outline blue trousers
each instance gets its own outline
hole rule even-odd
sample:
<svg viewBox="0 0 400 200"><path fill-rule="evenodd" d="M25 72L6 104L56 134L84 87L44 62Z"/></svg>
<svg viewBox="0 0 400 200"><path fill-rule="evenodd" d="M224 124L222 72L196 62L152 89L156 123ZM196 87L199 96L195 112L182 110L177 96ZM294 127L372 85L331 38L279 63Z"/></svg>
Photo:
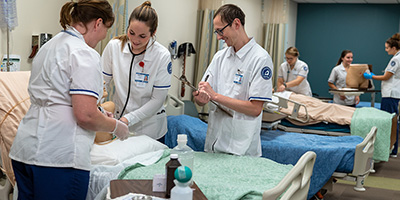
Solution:
<svg viewBox="0 0 400 200"><path fill-rule="evenodd" d="M18 161L12 160L13 169L14 171L18 188L18 200L55 200L53 199L62 200L85 200L88 189L90 172L88 171L71 168L43 167L44 166L29 165Z"/></svg>
<svg viewBox="0 0 400 200"><path fill-rule="evenodd" d="M381 101L381 110L386 111L390 113L396 113L397 115L399 114L398 105L400 99L391 98L384 97ZM397 155L398 151L398 147L399 129L399 125L397 122L396 140L396 141L394 145L394 149L393 149L391 154L393 155Z"/></svg>

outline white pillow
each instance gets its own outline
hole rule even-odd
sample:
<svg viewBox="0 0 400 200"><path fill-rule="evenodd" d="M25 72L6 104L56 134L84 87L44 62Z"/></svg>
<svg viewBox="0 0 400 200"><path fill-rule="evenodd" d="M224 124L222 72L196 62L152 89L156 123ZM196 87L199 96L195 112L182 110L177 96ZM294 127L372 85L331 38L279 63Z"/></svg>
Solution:
<svg viewBox="0 0 400 200"><path fill-rule="evenodd" d="M167 149L168 147L160 142L145 135L138 136L132 136L127 139L123 141L117 139L110 143L103 145L94 144L90 153L91 157L91 161L92 165L116 165L128 159L138 155L163 149Z"/></svg>

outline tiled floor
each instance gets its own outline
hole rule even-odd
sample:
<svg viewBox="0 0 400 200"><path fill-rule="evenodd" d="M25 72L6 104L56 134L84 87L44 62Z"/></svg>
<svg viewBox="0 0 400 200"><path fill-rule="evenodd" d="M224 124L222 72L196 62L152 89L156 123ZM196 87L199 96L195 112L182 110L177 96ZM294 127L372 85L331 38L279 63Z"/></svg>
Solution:
<svg viewBox="0 0 400 200"><path fill-rule="evenodd" d="M344 181L339 180L336 184L333 185L333 191L328 191L328 193L324 196L324 200L400 200L400 157L395 158L390 158L388 162L383 162L375 164L375 168L376 172L368 177L367 178L364 185L367 191L363 192L358 192L353 190L354 182Z"/></svg>

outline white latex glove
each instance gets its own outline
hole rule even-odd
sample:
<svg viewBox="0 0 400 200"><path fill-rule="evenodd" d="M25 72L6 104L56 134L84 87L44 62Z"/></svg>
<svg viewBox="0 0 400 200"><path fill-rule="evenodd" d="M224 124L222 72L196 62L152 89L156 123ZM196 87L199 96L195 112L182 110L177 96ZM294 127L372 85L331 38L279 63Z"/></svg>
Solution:
<svg viewBox="0 0 400 200"><path fill-rule="evenodd" d="M121 121L119 120L114 120L116 121L116 125L114 130L111 133L115 135L122 141L128 138L129 134L129 130L127 125Z"/></svg>

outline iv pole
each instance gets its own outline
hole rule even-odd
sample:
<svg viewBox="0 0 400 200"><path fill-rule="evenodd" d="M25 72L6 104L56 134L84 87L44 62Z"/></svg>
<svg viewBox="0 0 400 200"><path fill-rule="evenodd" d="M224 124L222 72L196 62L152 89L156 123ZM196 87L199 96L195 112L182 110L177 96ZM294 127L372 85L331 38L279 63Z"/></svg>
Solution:
<svg viewBox="0 0 400 200"><path fill-rule="evenodd" d="M9 34L10 30L9 19L7 21L7 18L9 18L9 9L6 9L6 20L7 26L6 24L7 28L7 54L6 71L9 72L10 70L10 66L14 64L11 62L10 61L9 44L10 38ZM7 0L6 3L8 3Z"/></svg>
<svg viewBox="0 0 400 200"><path fill-rule="evenodd" d="M10 63L10 59L8 58L10 58L9 49L9 26L7 22L7 56L6 71L9 72L10 70L10 66L14 63ZM7 10L7 14L8 16L8 12Z"/></svg>

